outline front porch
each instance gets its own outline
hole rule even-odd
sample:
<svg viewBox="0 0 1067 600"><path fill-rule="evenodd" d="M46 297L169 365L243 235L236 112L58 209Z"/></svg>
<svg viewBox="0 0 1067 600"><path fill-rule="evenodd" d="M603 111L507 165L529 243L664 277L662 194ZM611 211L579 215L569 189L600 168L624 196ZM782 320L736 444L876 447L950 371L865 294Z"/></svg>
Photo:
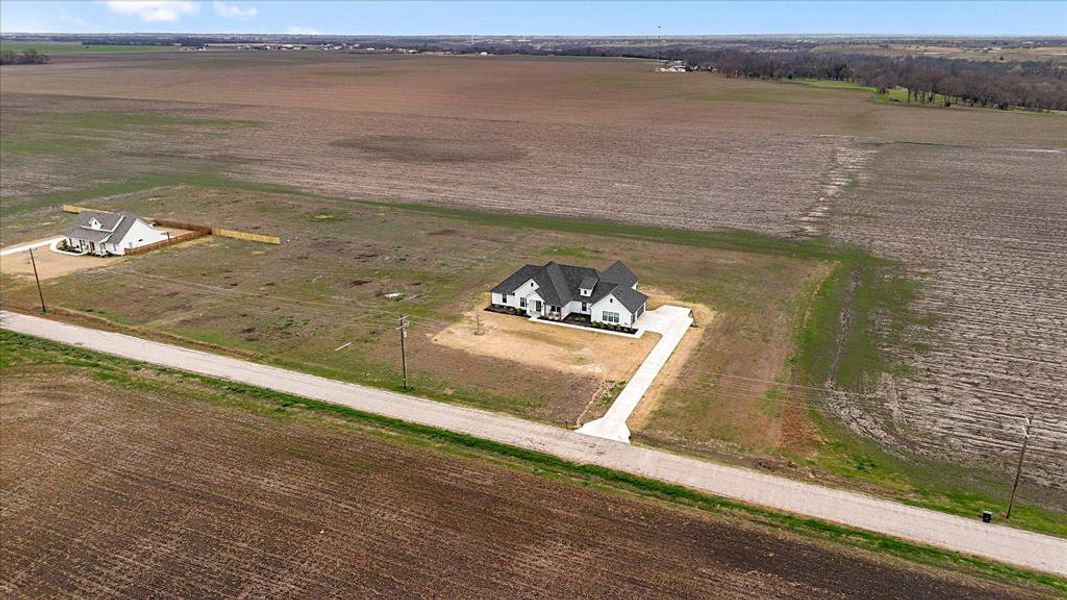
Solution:
<svg viewBox="0 0 1067 600"><path fill-rule="evenodd" d="M540 314L541 317L546 319L558 321L562 321L563 317L561 307L555 306L545 305Z"/></svg>

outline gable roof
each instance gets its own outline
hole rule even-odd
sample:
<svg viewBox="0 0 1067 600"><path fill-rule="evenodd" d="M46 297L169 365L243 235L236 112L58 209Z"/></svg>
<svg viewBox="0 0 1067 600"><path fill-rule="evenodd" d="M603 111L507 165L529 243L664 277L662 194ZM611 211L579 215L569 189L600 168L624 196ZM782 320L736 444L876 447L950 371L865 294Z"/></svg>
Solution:
<svg viewBox="0 0 1067 600"><path fill-rule="evenodd" d="M529 280L534 278L535 276L543 267L538 265L526 264L496 286L491 289L491 293L509 294L514 292L520 286Z"/></svg>
<svg viewBox="0 0 1067 600"><path fill-rule="evenodd" d="M546 304L553 306L562 306L573 300L580 300L591 303L595 303L614 291L624 289L633 293L620 292L614 295L630 310L634 311L648 298L631 287L638 279L622 262L616 261L602 273L592 268L550 262L542 266L526 264L491 290L491 293L511 294L528 281L533 280L538 286L537 293ZM594 290L590 296L584 297L578 292L581 288Z"/></svg>
<svg viewBox="0 0 1067 600"><path fill-rule="evenodd" d="M601 278L607 281L623 285L627 287L631 287L638 282L638 278L625 264L617 260L601 273Z"/></svg>
<svg viewBox="0 0 1067 600"><path fill-rule="evenodd" d="M119 244L136 221L140 220L138 216L128 213L115 213L95 211L83 211L78 214L76 222L68 229L65 237L99 243L104 242ZM100 229L93 228L89 225L95 219L100 225Z"/></svg>
<svg viewBox="0 0 1067 600"><path fill-rule="evenodd" d="M617 285L609 294L613 296L625 307L632 313L637 310L647 302L648 297L642 293L626 285Z"/></svg>

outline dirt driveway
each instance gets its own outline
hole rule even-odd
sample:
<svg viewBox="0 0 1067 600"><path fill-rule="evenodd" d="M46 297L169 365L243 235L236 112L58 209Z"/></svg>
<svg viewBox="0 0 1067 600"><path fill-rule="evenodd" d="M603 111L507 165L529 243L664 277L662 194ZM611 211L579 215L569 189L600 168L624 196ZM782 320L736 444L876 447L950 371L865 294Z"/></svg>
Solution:
<svg viewBox="0 0 1067 600"><path fill-rule="evenodd" d="M477 306L464 314L463 320L432 336L432 342L478 355L518 361L567 373L596 376L609 381L627 381L659 338L659 334L647 333L637 340L591 331L534 323L522 317L488 312L483 310L487 302L479 302ZM478 315L482 322L482 335L476 335Z"/></svg>
<svg viewBox="0 0 1067 600"><path fill-rule="evenodd" d="M47 246L34 248L34 257L39 278L45 280L60 277L78 271L112 265L125 259L122 257L101 257L89 255L77 256L62 254L53 251ZM0 274L29 277L33 277L33 266L28 252L20 252L0 257Z"/></svg>

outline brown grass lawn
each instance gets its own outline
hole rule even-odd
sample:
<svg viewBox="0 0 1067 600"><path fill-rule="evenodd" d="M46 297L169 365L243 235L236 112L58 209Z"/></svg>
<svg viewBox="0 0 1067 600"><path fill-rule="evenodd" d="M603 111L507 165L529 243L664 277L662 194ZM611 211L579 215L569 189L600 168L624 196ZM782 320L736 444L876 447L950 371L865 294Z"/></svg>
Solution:
<svg viewBox="0 0 1067 600"><path fill-rule="evenodd" d="M496 352L432 340L472 328L470 309L482 302L485 291L523 263L553 261L603 266L618 258L631 265L660 302L667 298L708 306L721 315L692 332L692 348L673 369L686 375L661 393L648 427L681 433L684 439L772 450L778 446L780 421L774 412L760 410L758 419L750 418L776 380L786 376L786 362L792 351L797 306L806 290L825 275L827 267L814 261L539 230L468 224L459 219L418 214L400 208L273 193L178 187L93 202L96 207L193 222L210 213L212 224L275 234L286 240L280 247L214 238L202 239L45 282L48 303L152 335L157 332L204 342L317 373L388 387L398 385L399 352L396 319L402 312L411 318L410 366L420 393L573 426L589 405L631 374L654 340L631 340L516 321L528 337L513 336ZM764 380L749 393L703 399L671 390L714 383L718 372ZM31 308L36 297L30 277L7 277L4 288L6 303ZM558 349L558 356L532 360L530 335L541 336L542 355ZM500 315L486 315L488 327L498 330ZM474 341L493 343L498 331ZM384 297L390 293L403 294L397 301ZM728 406L710 406L727 398Z"/></svg>

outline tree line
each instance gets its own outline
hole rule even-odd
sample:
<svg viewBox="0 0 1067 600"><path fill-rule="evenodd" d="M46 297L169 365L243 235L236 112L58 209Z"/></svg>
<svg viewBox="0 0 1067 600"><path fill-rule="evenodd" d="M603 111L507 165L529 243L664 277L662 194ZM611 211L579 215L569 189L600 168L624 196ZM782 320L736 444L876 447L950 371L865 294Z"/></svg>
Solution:
<svg viewBox="0 0 1067 600"><path fill-rule="evenodd" d="M828 54L808 52L782 53L763 53L683 49L665 52L668 57L683 61L696 68L713 69L727 76L782 80L799 79L821 79L854 83L875 88L882 92L892 88L905 88L909 101L932 103L937 102L946 106L956 103L983 107L1067 110L1067 72L1051 63L1039 62L983 62L923 56L892 57L858 54Z"/></svg>
<svg viewBox="0 0 1067 600"><path fill-rule="evenodd" d="M418 49L499 54L525 54L648 58L683 61L687 66L696 70L716 71L726 76L776 80L817 79L847 82L872 87L882 92L895 88L905 88L907 101L947 106L955 104L1006 109L1067 110L1067 70L1052 62L1030 61L987 62L924 56L888 56L858 53L813 51L801 45L766 41L748 44L746 48L710 47L697 43L655 44L639 45L587 40L563 41L554 44L497 42L489 40L467 44L436 40L429 43L407 45Z"/></svg>
<svg viewBox="0 0 1067 600"><path fill-rule="evenodd" d="M46 64L50 62L50 58L44 54L32 49L28 49L19 53L9 50L0 52L0 65L37 64Z"/></svg>

